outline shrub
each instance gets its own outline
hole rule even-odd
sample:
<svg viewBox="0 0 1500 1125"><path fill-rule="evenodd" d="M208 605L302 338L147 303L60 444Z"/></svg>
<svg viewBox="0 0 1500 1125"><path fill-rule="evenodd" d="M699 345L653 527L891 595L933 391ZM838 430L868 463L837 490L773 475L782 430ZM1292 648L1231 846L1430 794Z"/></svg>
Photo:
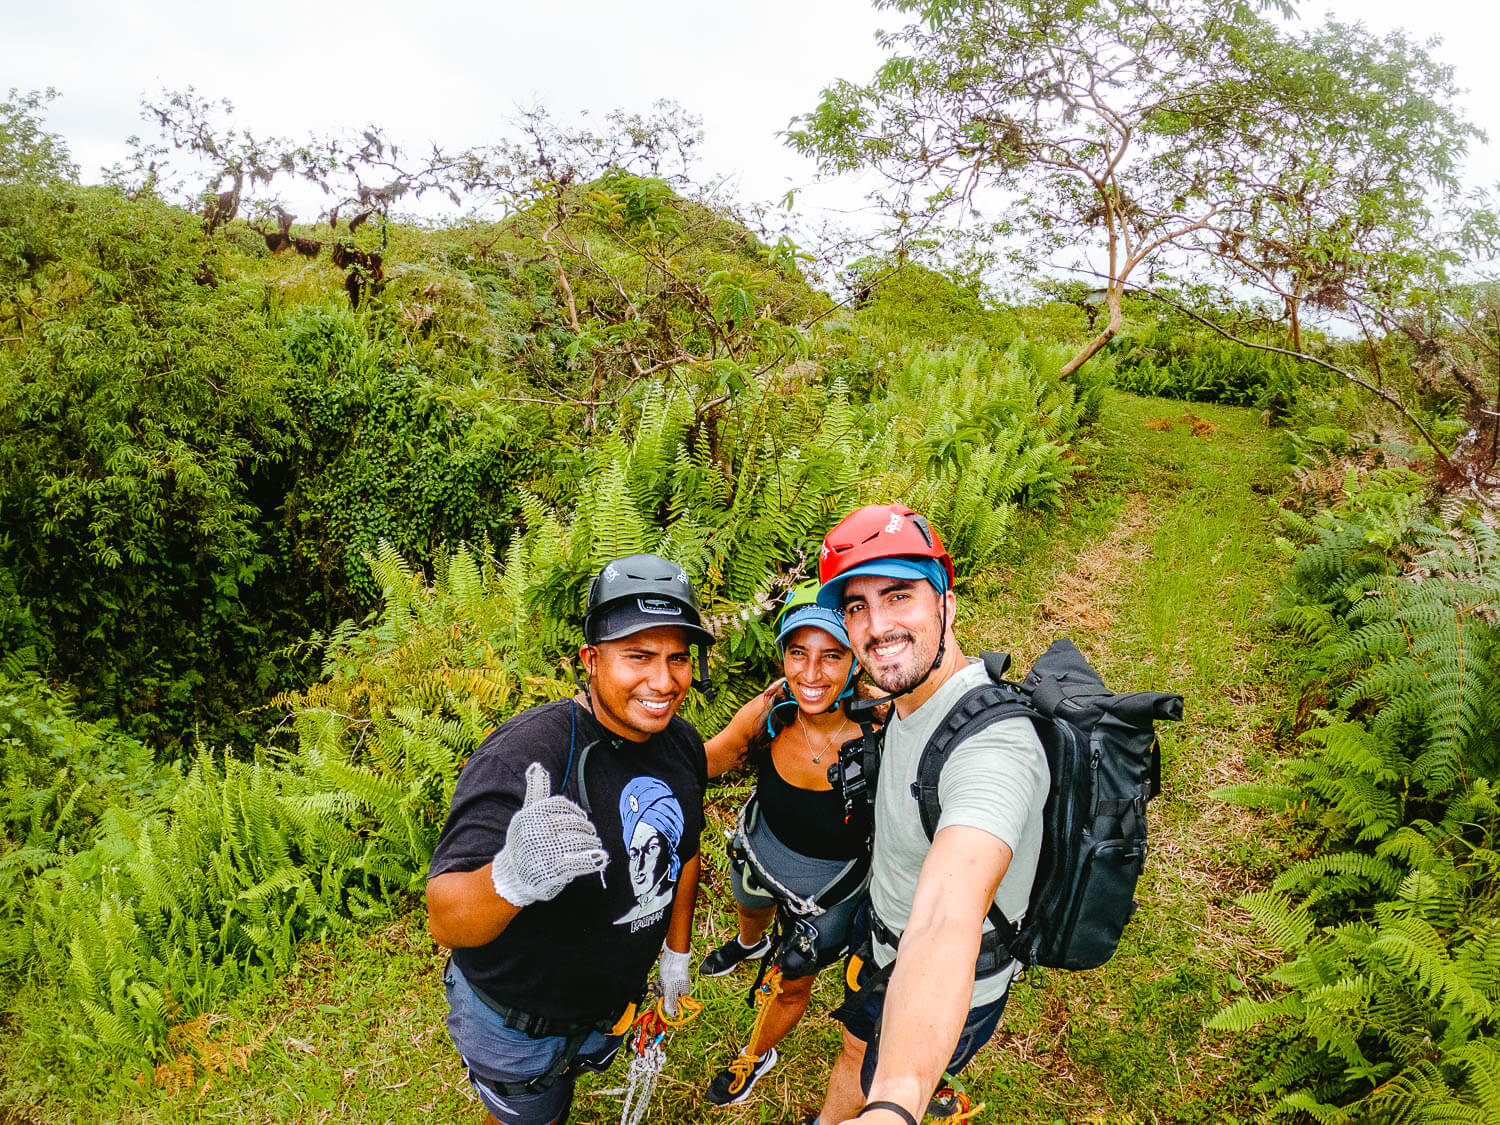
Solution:
<svg viewBox="0 0 1500 1125"><path fill-rule="evenodd" d="M1495 1079L1500 1056L1494 1037L1500 1004L1500 858L1495 849L1500 827L1500 739L1500 536L1477 520L1448 529L1420 523L1410 482L1395 474L1304 528L1317 538L1300 556L1285 588L1280 618L1308 641L1308 671L1334 699L1303 738L1305 754L1286 763L1284 784L1234 786L1224 796L1257 807L1294 810L1319 852L1282 873L1269 890L1241 901L1287 960L1268 975L1272 997L1240 999L1213 1018L1211 1026L1238 1031L1269 1022L1280 1025L1291 1046L1257 1089L1278 1095L1278 1110L1327 1122L1381 1120L1484 1121L1500 1110Z"/></svg>
<svg viewBox="0 0 1500 1125"><path fill-rule="evenodd" d="M1256 407L1281 420L1294 407L1308 374L1306 364L1291 357L1243 346L1185 325L1181 320L1161 317L1148 328L1121 335L1108 345L1108 352L1114 360L1117 386L1134 393L1158 397Z"/></svg>

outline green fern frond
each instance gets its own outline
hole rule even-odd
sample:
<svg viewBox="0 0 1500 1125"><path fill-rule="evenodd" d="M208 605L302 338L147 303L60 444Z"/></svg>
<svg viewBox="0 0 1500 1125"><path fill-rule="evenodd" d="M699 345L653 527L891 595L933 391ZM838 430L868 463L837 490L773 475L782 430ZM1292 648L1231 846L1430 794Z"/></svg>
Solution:
<svg viewBox="0 0 1500 1125"><path fill-rule="evenodd" d="M1293 951L1305 945L1314 932L1314 926L1305 909L1294 905L1285 896L1271 892L1258 892L1242 896L1237 900L1272 942L1285 951Z"/></svg>
<svg viewBox="0 0 1500 1125"><path fill-rule="evenodd" d="M1282 894L1299 890L1308 890L1330 876L1342 877L1344 881L1339 884L1342 890L1370 887L1386 894L1393 893L1402 881L1403 873L1393 865L1380 857L1352 852L1342 852L1322 855L1296 864L1282 872L1272 883L1272 890Z"/></svg>

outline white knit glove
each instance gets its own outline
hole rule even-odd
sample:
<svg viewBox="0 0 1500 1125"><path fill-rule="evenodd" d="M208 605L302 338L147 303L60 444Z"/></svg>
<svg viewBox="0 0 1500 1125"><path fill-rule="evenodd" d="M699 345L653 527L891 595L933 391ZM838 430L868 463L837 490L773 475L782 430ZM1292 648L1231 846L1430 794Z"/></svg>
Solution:
<svg viewBox="0 0 1500 1125"><path fill-rule="evenodd" d="M689 968L691 949L679 953L664 945L659 962L659 976L662 992L664 1013L669 1016L676 1016L678 1012L678 1001L691 993L691 981Z"/></svg>
<svg viewBox="0 0 1500 1125"><path fill-rule="evenodd" d="M566 884L583 875L601 872L609 862L598 835L583 809L563 795L550 796L550 777L541 763L532 762L527 768L524 801L509 823L505 845L497 854L490 869L496 893L518 907L554 898Z"/></svg>

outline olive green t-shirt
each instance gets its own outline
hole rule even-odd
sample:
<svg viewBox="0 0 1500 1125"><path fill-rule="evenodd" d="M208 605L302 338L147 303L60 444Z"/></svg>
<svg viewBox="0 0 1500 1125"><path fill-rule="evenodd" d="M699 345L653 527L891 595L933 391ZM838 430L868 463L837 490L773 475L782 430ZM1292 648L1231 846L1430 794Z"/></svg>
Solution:
<svg viewBox="0 0 1500 1125"><path fill-rule="evenodd" d="M1044 751L1030 720L1019 717L998 722L969 737L952 749L939 777L940 818L937 831L954 824L985 830L1011 847L1012 859L994 899L1007 918L1018 922L1027 908L1042 841L1043 809L1050 782ZM968 690L988 681L983 665L976 662L956 673L908 718L893 716L887 726L875 801L875 828L870 891L873 908L883 923L898 934L906 928L920 870L931 845L921 823L918 804L911 791L922 749L948 712ZM1015 965L975 983L970 1007L997 1000L1009 983ZM876 942L876 962L882 966L894 959L895 950Z"/></svg>

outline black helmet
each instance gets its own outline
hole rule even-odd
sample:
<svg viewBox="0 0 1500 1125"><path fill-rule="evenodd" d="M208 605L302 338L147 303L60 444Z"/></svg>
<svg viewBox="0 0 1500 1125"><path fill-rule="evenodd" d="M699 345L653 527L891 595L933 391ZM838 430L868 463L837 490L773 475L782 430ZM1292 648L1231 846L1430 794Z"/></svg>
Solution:
<svg viewBox="0 0 1500 1125"><path fill-rule="evenodd" d="M612 561L591 581L583 626L586 641L591 644L620 639L650 628L666 625L681 627L686 631L691 642L707 647L714 643L714 637L703 627L695 594L684 570L674 563L653 554L639 554Z"/></svg>
<svg viewBox="0 0 1500 1125"><path fill-rule="evenodd" d="M591 645L621 639L650 628L673 626L683 629L690 644L700 648L700 676L693 684L710 696L708 684L708 650L716 638L703 626L697 600L685 571L676 564L654 554L637 554L609 562L590 583L583 627L585 642Z"/></svg>

